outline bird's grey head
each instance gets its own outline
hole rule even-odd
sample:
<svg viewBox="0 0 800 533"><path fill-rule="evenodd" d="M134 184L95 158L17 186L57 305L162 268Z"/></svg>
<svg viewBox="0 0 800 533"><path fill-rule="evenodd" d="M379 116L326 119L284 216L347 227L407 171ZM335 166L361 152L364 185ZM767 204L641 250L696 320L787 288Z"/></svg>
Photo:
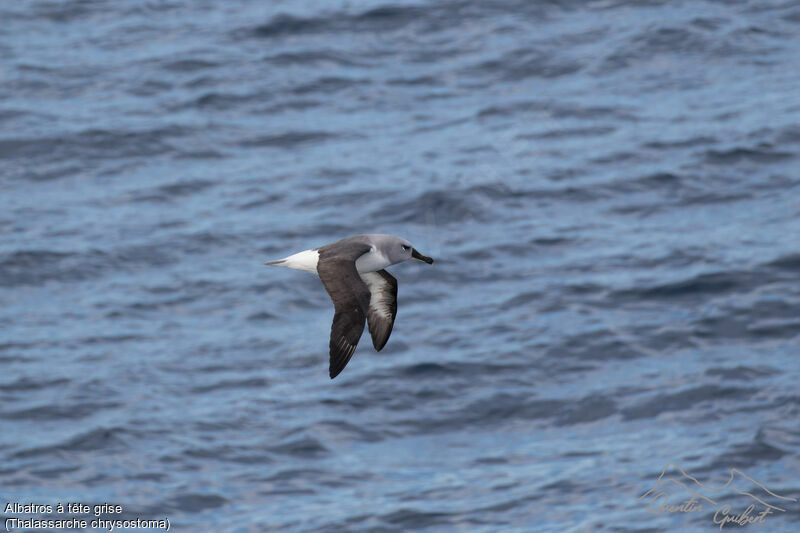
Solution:
<svg viewBox="0 0 800 533"><path fill-rule="evenodd" d="M405 261L411 259L416 259L429 264L434 263L433 259L420 253L414 248L410 242L405 239L391 235L370 235L372 243L381 254L383 255L393 264Z"/></svg>

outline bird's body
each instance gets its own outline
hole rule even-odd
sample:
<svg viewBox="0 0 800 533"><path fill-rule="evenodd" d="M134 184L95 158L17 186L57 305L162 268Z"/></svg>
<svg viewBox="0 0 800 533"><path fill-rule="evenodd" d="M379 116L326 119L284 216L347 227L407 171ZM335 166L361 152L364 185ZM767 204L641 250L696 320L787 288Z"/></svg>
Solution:
<svg viewBox="0 0 800 533"><path fill-rule="evenodd" d="M397 280L383 269L389 266L412 258L431 264L434 260L421 254L406 240L392 235L367 234L347 238L315 249L306 250L266 264L310 272L318 275L334 303L335 311L331 332L330 347L330 377L334 378L342 371L352 356L364 328L365 321L369 323L369 330L376 350L381 350L390 336L397 309Z"/></svg>

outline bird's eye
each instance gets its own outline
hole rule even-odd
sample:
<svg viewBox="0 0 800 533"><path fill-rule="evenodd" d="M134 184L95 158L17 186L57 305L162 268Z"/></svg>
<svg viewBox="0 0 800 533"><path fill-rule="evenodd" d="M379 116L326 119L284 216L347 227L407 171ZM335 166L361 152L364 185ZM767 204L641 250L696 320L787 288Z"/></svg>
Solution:
<svg viewBox="0 0 800 533"><path fill-rule="evenodd" d="M402 248L404 251L409 249L409 246L405 245L402 245Z"/></svg>

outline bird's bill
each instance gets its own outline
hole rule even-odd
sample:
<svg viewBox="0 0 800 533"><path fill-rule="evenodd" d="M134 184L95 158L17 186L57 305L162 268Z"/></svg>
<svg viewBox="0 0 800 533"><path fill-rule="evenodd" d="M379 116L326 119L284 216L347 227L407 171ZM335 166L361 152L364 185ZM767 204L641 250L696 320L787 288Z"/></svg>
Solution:
<svg viewBox="0 0 800 533"><path fill-rule="evenodd" d="M424 262L428 264L433 264L434 260L430 257L423 255L416 250L417 249L412 248L412 258Z"/></svg>

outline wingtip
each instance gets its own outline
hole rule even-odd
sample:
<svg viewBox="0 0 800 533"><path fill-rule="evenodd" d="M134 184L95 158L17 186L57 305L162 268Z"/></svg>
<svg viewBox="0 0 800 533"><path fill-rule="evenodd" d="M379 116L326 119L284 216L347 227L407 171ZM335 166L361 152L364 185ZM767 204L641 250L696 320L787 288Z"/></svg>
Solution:
<svg viewBox="0 0 800 533"><path fill-rule="evenodd" d="M388 341L388 335L387 337L380 342L380 343L373 339L373 346L376 351L379 352L384 348Z"/></svg>

